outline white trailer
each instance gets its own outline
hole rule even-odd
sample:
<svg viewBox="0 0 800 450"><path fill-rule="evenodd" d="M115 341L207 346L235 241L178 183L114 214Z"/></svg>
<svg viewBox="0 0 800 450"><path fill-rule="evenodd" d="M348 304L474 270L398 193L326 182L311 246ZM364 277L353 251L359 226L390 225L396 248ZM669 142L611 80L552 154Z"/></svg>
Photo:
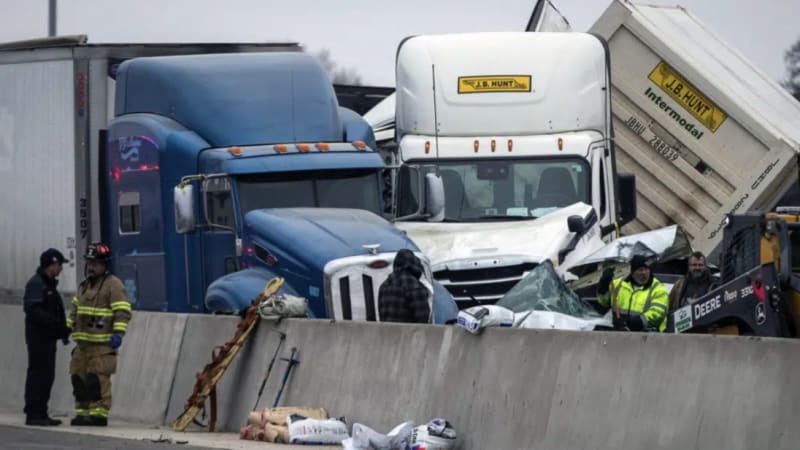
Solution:
<svg viewBox="0 0 800 450"><path fill-rule="evenodd" d="M688 232L695 248L710 253L721 243L723 226L728 213L772 209L792 185L797 183L797 154L800 150L800 104L775 82L717 36L684 8L636 5L628 1L615 0L589 30L607 39L611 55L612 103L617 160L620 170L637 174L638 216L625 230L632 233L678 224Z"/></svg>
<svg viewBox="0 0 800 450"><path fill-rule="evenodd" d="M5 193L0 199L0 260L3 268L0 272L0 301L18 301L28 280L37 266L39 253L49 247L60 248L71 262L64 268L59 289L66 293L75 292L79 280L83 279L83 265L79 258L90 240L100 240L98 169L100 134L113 114L116 67L125 60L136 57L187 54L245 52L280 50L300 51L296 44L88 44L86 36L80 35L0 44L0 190Z"/></svg>

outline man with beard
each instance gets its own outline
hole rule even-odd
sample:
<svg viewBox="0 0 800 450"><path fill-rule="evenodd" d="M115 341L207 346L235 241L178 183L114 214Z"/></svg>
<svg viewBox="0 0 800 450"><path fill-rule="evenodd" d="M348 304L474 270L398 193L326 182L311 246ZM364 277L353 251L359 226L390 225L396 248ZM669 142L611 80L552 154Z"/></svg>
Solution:
<svg viewBox="0 0 800 450"><path fill-rule="evenodd" d="M620 278L612 281L614 270L610 268L605 270L597 286L598 302L602 305L607 307L613 304L614 299L621 315L617 318L614 310L614 328L619 329L627 329L631 331L662 331L666 328L668 304L668 294L664 286L652 275L649 261L643 256L635 254L630 263L630 275L625 278Z"/></svg>
<svg viewBox="0 0 800 450"><path fill-rule="evenodd" d="M121 344L131 318L131 309L126 290L120 279L110 273L109 268L111 257L109 246L101 243L93 243L88 246L84 257L86 261L87 279L80 284L77 295L73 300L73 309L67 321L67 325L72 328L72 338L77 344L70 363L70 371L76 405L76 415L70 423L75 426L106 426L109 410L111 406L111 386L110 377L116 371L117 361L117 351Z"/></svg>
<svg viewBox="0 0 800 450"><path fill-rule="evenodd" d="M706 258L702 252L695 252L688 258L688 270L686 275L675 283L669 295L670 312L689 304L691 304L718 286L712 279L710 271L707 267L706 262Z"/></svg>
<svg viewBox="0 0 800 450"><path fill-rule="evenodd" d="M393 265L393 272L380 286L378 299L379 320L385 322L398 322L429 323L431 316L429 302L430 292L420 280L423 270L420 260L409 249L401 249L396 255Z"/></svg>

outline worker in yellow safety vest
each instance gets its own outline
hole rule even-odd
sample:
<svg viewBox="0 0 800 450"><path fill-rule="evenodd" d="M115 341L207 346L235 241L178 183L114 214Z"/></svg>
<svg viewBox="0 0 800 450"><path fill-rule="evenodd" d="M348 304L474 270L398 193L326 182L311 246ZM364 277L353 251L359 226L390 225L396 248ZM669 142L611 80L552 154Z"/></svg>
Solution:
<svg viewBox="0 0 800 450"><path fill-rule="evenodd" d="M71 313L67 320L67 325L71 330L71 338L78 344L73 351L70 366L70 371L76 405L76 415L71 421L71 425L80 426L106 426L109 410L111 406L111 375L115 373L117 364L117 355L131 318L131 307L126 290L120 279L110 273L109 266L111 255L109 247L101 243L93 243L88 246L85 256L87 277L80 285L77 294L73 299Z"/></svg>
<svg viewBox="0 0 800 450"><path fill-rule="evenodd" d="M666 327L668 307L669 305L668 292L661 282L652 275L648 259L641 255L635 255L630 262L630 275L625 278L620 278L612 281L613 275L613 269L606 269L597 286L597 300L601 305L614 307L613 315L614 327L618 329L626 328L631 331L663 331Z"/></svg>

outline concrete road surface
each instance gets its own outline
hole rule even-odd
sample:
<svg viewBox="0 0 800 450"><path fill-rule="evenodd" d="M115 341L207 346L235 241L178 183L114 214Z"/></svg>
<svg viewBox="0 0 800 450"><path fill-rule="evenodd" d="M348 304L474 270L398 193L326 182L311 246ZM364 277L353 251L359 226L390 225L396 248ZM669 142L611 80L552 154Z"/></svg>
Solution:
<svg viewBox="0 0 800 450"><path fill-rule="evenodd" d="M20 413L0 412L0 450L37 449L67 449L72 450L129 449L133 450L158 449L172 449L189 450L219 448L239 450L296 450L300 447L293 445L282 445L240 440L237 433L209 433L204 431L174 432L167 427L149 427L145 425L116 422L112 419L108 427L72 427L68 425L69 417L53 417L65 421L62 425L54 427L32 427L24 425L24 416ZM341 446L314 446L314 450L341 449ZM167 440L163 443L154 443L153 440ZM185 444L176 444L179 440Z"/></svg>
<svg viewBox="0 0 800 450"><path fill-rule="evenodd" d="M193 450L206 449L209 447L202 447L163 443L154 443L148 440L142 441L60 431L49 431L57 428L38 428L0 425L0 449L16 450L37 449L91 450L125 449L129 450L172 449Z"/></svg>

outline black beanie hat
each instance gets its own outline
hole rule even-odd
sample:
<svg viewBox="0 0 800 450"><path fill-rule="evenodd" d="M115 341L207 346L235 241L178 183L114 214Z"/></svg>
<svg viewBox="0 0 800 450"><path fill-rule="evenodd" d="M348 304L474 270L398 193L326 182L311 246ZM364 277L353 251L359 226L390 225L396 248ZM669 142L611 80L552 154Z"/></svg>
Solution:
<svg viewBox="0 0 800 450"><path fill-rule="evenodd" d="M650 264L646 256L636 254L631 260L630 265L631 272L635 272L638 269L642 267L650 267Z"/></svg>

